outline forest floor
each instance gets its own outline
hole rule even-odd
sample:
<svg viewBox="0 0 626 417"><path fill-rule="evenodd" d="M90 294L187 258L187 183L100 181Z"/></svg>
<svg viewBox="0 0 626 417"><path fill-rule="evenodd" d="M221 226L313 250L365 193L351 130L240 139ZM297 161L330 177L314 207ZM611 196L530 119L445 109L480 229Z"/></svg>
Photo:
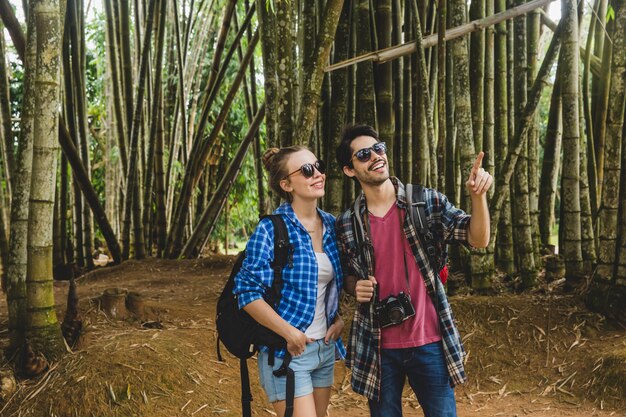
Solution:
<svg viewBox="0 0 626 417"><path fill-rule="evenodd" d="M240 415L240 385L238 361L227 355L226 363L217 361L214 319L217 299L235 257L212 256L204 259L180 261L152 260L127 262L119 266L98 269L77 280L84 329L82 339L74 352L51 364L49 370L34 380L21 381L15 394L0 404L1 416L234 416ZM468 354L467 364L468 383L456 389L459 416L626 416L626 330L587 310L577 296L557 289L548 294L544 291L520 294L505 292L495 296L458 295L450 298ZM120 288L140 293L145 302L144 318L111 319L98 309L98 298L107 288ZM351 417L368 415L366 401L350 390L349 375L342 363L337 363L329 415ZM256 366L253 358L250 362L254 416L274 415L258 383ZM404 416L423 416L411 389L407 387L403 400ZM0 299L0 349L7 346L7 319L6 302ZM68 282L55 282L59 318L63 318ZM150 322L158 322L163 328L150 328Z"/></svg>

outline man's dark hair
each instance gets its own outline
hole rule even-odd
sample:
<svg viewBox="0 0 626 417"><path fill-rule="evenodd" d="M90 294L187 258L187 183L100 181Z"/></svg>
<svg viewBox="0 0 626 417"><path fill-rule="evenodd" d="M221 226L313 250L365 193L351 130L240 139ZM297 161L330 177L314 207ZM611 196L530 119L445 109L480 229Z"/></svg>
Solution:
<svg viewBox="0 0 626 417"><path fill-rule="evenodd" d="M349 125L344 128L341 134L341 140L336 150L336 157L339 167L342 168L346 166L353 169L353 165L351 161L352 155L351 142L358 137L363 136L369 136L374 138L379 142L379 136L377 131L372 126L362 124L360 125Z"/></svg>

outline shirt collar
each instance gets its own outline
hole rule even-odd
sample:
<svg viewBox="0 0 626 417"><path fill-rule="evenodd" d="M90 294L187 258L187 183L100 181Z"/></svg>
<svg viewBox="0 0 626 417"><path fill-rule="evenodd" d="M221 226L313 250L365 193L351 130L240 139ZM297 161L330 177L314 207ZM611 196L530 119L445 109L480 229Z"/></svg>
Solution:
<svg viewBox="0 0 626 417"><path fill-rule="evenodd" d="M390 180L394 186L396 194L396 204L401 208L406 208L407 202L406 197L406 193L404 184L396 177L390 176ZM361 192L358 198L360 210L359 209L360 214L363 214L366 208L365 193Z"/></svg>
<svg viewBox="0 0 626 417"><path fill-rule="evenodd" d="M292 222L295 226L299 228L304 232L306 232L306 230L299 220L298 220L291 204L287 202L283 202L275 211L276 214L282 214ZM318 207L316 209L318 214L321 218L325 228L327 232L328 232L334 229L334 222L331 216L324 212Z"/></svg>

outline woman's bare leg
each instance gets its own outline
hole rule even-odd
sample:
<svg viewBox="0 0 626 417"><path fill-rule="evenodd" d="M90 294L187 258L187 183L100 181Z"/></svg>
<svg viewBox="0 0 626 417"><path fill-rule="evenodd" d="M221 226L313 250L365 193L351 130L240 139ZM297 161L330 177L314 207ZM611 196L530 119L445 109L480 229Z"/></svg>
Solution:
<svg viewBox="0 0 626 417"><path fill-rule="evenodd" d="M325 387L323 388L314 388L313 396L315 404L316 416L318 417L322 417L326 416L326 414L329 403L331 392L331 387Z"/></svg>
<svg viewBox="0 0 626 417"><path fill-rule="evenodd" d="M314 393L299 397L294 398L294 410L293 417L316 417L320 415L316 413L316 408L317 402L314 398L315 393L316 389L314 389ZM286 406L286 401L279 401L272 403L272 405L278 417L284 417Z"/></svg>

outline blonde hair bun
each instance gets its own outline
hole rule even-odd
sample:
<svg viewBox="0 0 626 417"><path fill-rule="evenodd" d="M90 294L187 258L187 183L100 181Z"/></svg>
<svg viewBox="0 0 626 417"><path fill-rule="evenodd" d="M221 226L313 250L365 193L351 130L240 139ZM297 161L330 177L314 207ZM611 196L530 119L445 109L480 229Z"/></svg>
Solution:
<svg viewBox="0 0 626 417"><path fill-rule="evenodd" d="M280 151L277 147L273 147L266 150L261 159L266 170L270 171L270 167L271 167L274 156L278 154Z"/></svg>

